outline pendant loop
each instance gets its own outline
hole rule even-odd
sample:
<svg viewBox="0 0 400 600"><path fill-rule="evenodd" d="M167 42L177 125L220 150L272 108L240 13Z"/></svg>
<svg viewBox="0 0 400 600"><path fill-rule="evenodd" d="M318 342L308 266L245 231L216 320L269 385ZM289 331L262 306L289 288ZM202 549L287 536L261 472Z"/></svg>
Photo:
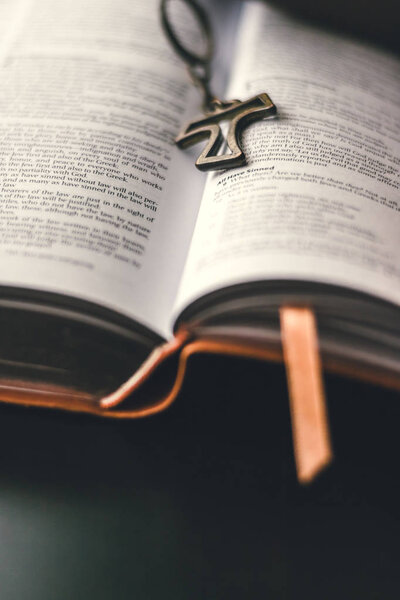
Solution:
<svg viewBox="0 0 400 600"><path fill-rule="evenodd" d="M226 104L212 93L209 83L210 79L211 62L214 48L211 24L207 15L203 8L194 0L178 0L190 8L195 16L200 29L206 41L206 50L203 55L193 52L182 44L173 26L171 18L168 12L168 4L172 0L161 0L160 11L161 9L161 21L165 32L172 46L180 57L187 65L190 77L195 86L199 88L203 95L203 101L202 106L204 111L209 112L213 112Z"/></svg>
<svg viewBox="0 0 400 600"><path fill-rule="evenodd" d="M221 100L214 96L210 89L209 84L209 80L210 76L208 68L194 67L188 66L189 75L194 85L200 89L203 95L203 100L202 107L205 112L213 111L216 104L220 104Z"/></svg>

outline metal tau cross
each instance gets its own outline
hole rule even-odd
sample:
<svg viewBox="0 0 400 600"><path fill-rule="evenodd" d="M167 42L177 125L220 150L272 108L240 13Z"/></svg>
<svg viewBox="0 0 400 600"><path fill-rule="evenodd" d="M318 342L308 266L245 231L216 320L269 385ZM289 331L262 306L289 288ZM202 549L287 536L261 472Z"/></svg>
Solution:
<svg viewBox="0 0 400 600"><path fill-rule="evenodd" d="M175 140L178 147L184 149L208 138L208 142L195 163L198 169L202 171L225 169L246 165L246 158L240 144L240 135L244 128L252 122L274 115L276 111L276 107L265 92L245 101L234 100L230 102L224 102L217 100L210 104L210 109L203 116L192 121L188 124ZM229 152L217 155L225 139L220 126L221 121L230 121L226 139Z"/></svg>
<svg viewBox="0 0 400 600"><path fill-rule="evenodd" d="M236 100L228 101L222 101L213 94L210 88L210 73L213 50L213 43L211 27L207 14L196 0L181 0L192 12L198 27L197 33L205 40L205 49L200 53L193 50L179 34L179 21L174 20L173 14L169 12L168 7L170 0L161 0L161 20L165 33L173 48L186 64L192 81L202 92L204 114L188 124L175 140L179 148L186 148L202 141L208 140L204 149L195 164L202 171L225 169L246 165L246 158L240 144L240 134L247 125L254 121L275 115L276 107L266 93L262 93L245 101ZM224 138L220 125L224 121L230 121L226 138L227 152L219 154Z"/></svg>

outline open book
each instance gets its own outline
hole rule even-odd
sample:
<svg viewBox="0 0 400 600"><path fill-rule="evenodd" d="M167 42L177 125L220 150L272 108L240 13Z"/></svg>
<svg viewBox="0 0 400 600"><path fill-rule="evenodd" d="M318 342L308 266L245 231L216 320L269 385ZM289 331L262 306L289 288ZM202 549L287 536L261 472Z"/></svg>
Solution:
<svg viewBox="0 0 400 600"><path fill-rule="evenodd" d="M163 365L175 359L189 341L197 350L224 351L279 360L282 355L278 312L281 305L311 306L317 316L321 354L324 367L390 385L400 385L400 181L399 174L400 122L400 61L396 56L295 20L261 3L220 3L218 78L221 97L245 99L266 91L278 108L278 117L251 124L242 137L249 165L235 170L202 175L193 166L202 146L183 152L174 147L174 139L184 124L199 113L199 96L161 33L157 1L121 0L20 0L0 3L1 74L0 101L0 180L1 184L0 293L1 310L0 375L1 399L119 415L147 414L175 384ZM135 395L115 391L136 372L133 386L144 383Z"/></svg>

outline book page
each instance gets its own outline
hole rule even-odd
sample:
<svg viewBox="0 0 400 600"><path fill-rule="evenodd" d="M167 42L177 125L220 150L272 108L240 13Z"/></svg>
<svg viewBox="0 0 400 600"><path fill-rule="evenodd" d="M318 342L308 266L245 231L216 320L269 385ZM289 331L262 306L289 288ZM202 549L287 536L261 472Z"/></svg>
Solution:
<svg viewBox="0 0 400 600"><path fill-rule="evenodd" d="M0 254L1 284L28 287L80 297L123 312L165 336L169 333L167 326L205 181L193 168L193 158L175 149L173 140L183 123L198 110L199 96L193 89L183 65L172 53L161 31L158 0L143 2L136 0L16 0L1 3L0 108Z"/></svg>
<svg viewBox="0 0 400 600"><path fill-rule="evenodd" d="M400 180L399 176L400 124L400 60L382 51L299 22L262 4L250 4L244 9L236 57L227 97L245 99L262 92L268 92L278 109L278 117L253 124L243 134L243 144L249 166L211 175L208 180L176 308L177 313L192 301L208 292L233 284L261 280L285 279L324 282L348 287L370 293L400 304Z"/></svg>

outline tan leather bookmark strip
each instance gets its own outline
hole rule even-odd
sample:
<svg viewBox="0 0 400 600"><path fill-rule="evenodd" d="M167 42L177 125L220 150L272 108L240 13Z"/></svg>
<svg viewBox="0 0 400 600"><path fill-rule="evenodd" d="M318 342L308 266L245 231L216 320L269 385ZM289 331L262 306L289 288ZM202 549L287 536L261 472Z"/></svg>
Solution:
<svg viewBox="0 0 400 600"><path fill-rule="evenodd" d="M319 354L316 322L314 312L309 308L284 306L280 310L281 331L284 357L288 382L291 412L294 449L298 478L301 483L308 483L326 466L331 462L333 456L331 447L322 378L321 362Z"/></svg>
<svg viewBox="0 0 400 600"><path fill-rule="evenodd" d="M120 404L125 398L133 393L144 381L148 379L160 364L167 358L175 353L179 352L183 348L189 337L188 333L183 330L170 341L156 348L151 353L138 370L123 384L114 392L100 400L100 407L108 409ZM161 409L152 407L151 409L146 409L144 412L149 413L157 412Z"/></svg>

